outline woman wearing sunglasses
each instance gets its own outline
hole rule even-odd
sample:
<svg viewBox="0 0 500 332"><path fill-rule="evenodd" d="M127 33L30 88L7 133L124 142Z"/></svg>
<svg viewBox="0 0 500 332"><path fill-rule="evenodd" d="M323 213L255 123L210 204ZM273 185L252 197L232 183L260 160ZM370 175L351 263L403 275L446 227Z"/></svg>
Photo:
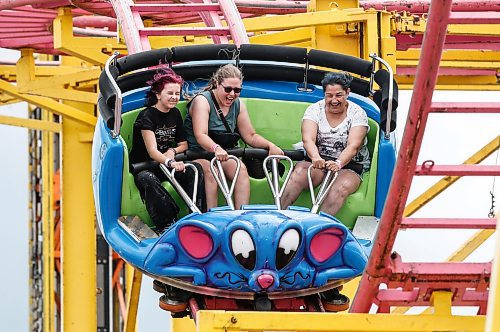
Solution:
<svg viewBox="0 0 500 332"><path fill-rule="evenodd" d="M188 112L184 124L190 150L204 150L213 152L218 160L222 162L225 173L231 181L236 169L236 163L228 158L227 149L235 146L239 138L252 147L268 149L270 155L283 155L283 151L274 144L256 133L251 122L245 105L239 98L242 88L243 75L237 67L230 63L219 68L213 75L207 87L192 99L188 105ZM249 203L250 193L249 176L246 167L242 163L234 192L234 204L236 208ZM204 169L207 204L207 208L217 207L217 184L210 170L210 163L206 160L198 160Z"/></svg>

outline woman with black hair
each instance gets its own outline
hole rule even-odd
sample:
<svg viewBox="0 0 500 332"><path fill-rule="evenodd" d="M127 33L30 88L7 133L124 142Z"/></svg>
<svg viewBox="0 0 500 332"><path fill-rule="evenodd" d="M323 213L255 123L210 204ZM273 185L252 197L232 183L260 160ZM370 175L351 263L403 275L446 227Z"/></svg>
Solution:
<svg viewBox="0 0 500 332"><path fill-rule="evenodd" d="M337 173L337 177L325 199L321 210L333 216L339 211L348 195L354 193L360 185L362 180L362 174L370 168L370 158L366 138L369 128L367 115L359 105L347 100L350 92L352 77L349 73L341 72L333 73L327 73L321 83L324 91L324 98L307 108L303 117L302 128L302 141L307 154L311 161L298 162L293 172L282 196L283 209L294 203L302 191L308 188L307 171L312 162L313 168L311 174L314 187L324 179L327 169Z"/></svg>
<svg viewBox="0 0 500 332"><path fill-rule="evenodd" d="M147 93L145 104L146 108L140 112L134 124L133 143L129 159L131 164L152 160L165 164L167 168L176 170L175 177L191 198L194 187L194 171L190 168L185 168L184 163L175 161L175 154L186 151L188 146L184 129L182 116L176 106L179 101L183 79L169 68L158 70L152 80L147 83L152 87ZM160 183L168 179L158 167L154 170L144 170L134 175L135 182L149 214L159 234L176 220L179 208L168 192ZM198 198L196 204L201 211L206 211L204 193L203 170L199 164L193 163L198 169L199 180L198 185Z"/></svg>

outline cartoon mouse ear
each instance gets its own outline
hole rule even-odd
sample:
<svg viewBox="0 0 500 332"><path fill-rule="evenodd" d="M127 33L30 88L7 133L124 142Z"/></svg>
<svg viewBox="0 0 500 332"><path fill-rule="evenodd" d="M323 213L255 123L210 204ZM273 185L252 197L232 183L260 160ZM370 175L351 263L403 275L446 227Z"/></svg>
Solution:
<svg viewBox="0 0 500 332"><path fill-rule="evenodd" d="M214 243L212 238L208 231L200 227L191 225L187 225L180 228L178 232L179 241L185 251L191 256L196 259L203 259L209 256L212 252L214 248Z"/></svg>
<svg viewBox="0 0 500 332"><path fill-rule="evenodd" d="M315 234L310 242L309 248L312 258L316 260L317 262L322 263L326 261L334 255L342 245L345 234L341 229L335 228L329 228L319 232Z"/></svg>

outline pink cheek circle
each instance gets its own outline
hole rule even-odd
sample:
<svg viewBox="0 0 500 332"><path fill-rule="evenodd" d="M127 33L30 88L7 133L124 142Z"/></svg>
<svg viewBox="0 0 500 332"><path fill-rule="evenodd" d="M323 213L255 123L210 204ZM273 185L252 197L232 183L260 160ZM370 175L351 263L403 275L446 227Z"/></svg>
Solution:
<svg viewBox="0 0 500 332"><path fill-rule="evenodd" d="M196 259L202 259L208 256L212 252L214 244L212 239L209 233L205 230L199 227L195 226L183 226L179 231L179 240L182 246L186 251L191 256Z"/></svg>
<svg viewBox="0 0 500 332"><path fill-rule="evenodd" d="M322 231L316 234L311 241L310 247L310 251L313 258L320 263L324 262L334 255L338 250L342 243L342 238L344 234L340 229L335 228L331 228Z"/></svg>

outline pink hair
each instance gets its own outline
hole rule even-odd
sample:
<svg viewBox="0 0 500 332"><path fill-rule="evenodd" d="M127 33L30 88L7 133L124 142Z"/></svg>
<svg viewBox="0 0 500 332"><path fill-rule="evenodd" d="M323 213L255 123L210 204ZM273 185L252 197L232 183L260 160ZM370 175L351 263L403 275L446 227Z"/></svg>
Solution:
<svg viewBox="0 0 500 332"><path fill-rule="evenodd" d="M167 67L163 67L158 69L151 80L146 83L152 88L146 93L146 99L145 106L152 106L156 104L158 100L155 94L160 94L166 84L172 83L174 84L178 84L182 87L184 81L183 81L182 77L175 73L172 69Z"/></svg>
<svg viewBox="0 0 500 332"><path fill-rule="evenodd" d="M182 76L177 75L171 68L165 67L167 68L159 68L151 80L146 83L151 86L151 91L154 93L160 93L163 89L165 84L173 83L178 84L182 86L183 82Z"/></svg>

